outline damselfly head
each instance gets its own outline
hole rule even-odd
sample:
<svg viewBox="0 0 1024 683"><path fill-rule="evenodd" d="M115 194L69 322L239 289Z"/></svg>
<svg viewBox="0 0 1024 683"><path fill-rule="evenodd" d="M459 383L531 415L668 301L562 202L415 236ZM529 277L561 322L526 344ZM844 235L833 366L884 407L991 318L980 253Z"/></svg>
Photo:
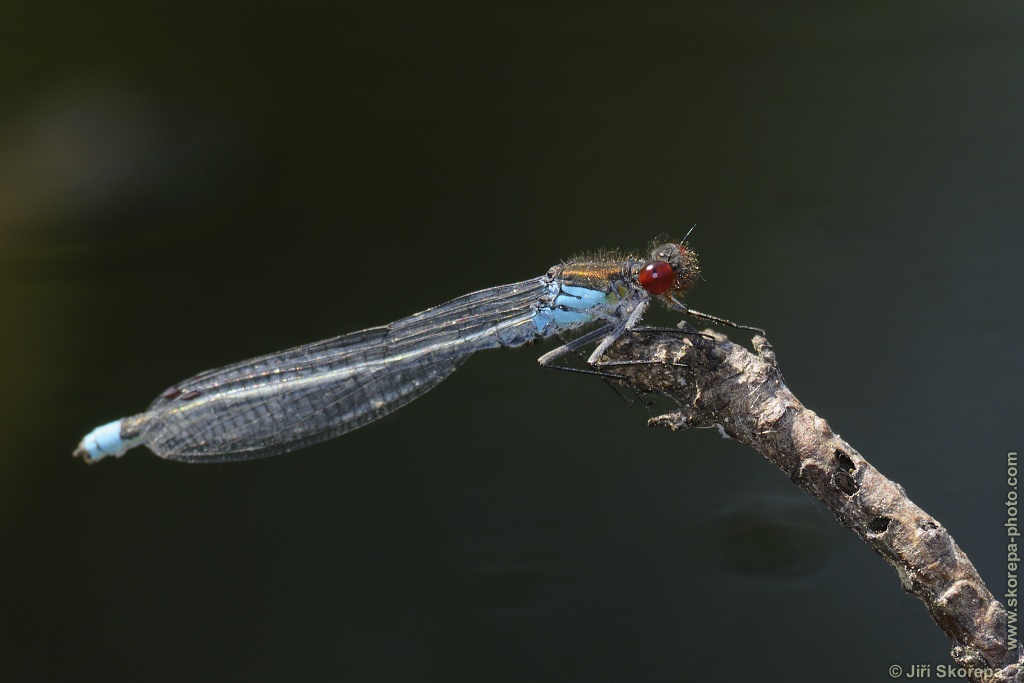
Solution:
<svg viewBox="0 0 1024 683"><path fill-rule="evenodd" d="M651 261L643 265L637 273L637 280L641 287L653 296L674 294L680 296L693 286L699 276L699 269L696 254L684 244L667 243L654 248L651 254Z"/></svg>

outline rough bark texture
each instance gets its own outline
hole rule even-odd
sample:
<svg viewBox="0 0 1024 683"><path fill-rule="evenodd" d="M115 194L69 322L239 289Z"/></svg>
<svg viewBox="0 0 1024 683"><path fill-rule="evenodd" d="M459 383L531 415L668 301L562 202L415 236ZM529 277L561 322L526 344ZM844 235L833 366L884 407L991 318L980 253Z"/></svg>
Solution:
<svg viewBox="0 0 1024 683"><path fill-rule="evenodd" d="M878 472L858 452L832 432L827 422L803 405L786 387L770 346L762 336L754 337L755 354L711 331L697 334L660 330L645 330L624 334L606 354L607 368L624 377L636 390L662 393L678 402L679 411L653 418L649 423L674 429L719 426L732 438L754 448L833 512L840 524L852 529L876 552L895 568L904 589L919 598L951 641L953 659L968 670L970 681L1024 681L1021 653L1007 648L1007 614L944 527L906 497L904 489ZM996 671L994 677L985 677L984 668Z"/></svg>

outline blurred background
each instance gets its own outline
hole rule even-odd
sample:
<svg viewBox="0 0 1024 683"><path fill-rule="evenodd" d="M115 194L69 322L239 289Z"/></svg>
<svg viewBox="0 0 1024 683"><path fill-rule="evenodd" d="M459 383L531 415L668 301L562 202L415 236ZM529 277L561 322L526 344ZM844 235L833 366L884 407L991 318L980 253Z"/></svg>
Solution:
<svg viewBox="0 0 1024 683"><path fill-rule="evenodd" d="M1024 7L1019 3L605 2L307 2L282 4L179 2L6 3L0 33L0 401L1 680L14 681L330 680L335 681L741 681L784 674L789 681L887 681L889 665L948 664L948 642L886 564L757 454L710 431L674 433L647 428L648 409L628 405L592 379L539 369L534 360L551 346L482 354L421 400L355 433L291 455L242 464L199 466L164 462L144 451L91 467L69 457L78 440L96 425L142 410L164 387L204 369L400 318L472 290L534 277L579 252L609 247L639 252L658 234L681 236L689 227L706 276L688 299L698 309L767 329L791 390L952 533L997 595L1005 591L1006 452L1021 449L1024 168ZM658 309L646 321L672 325L677 319Z"/></svg>

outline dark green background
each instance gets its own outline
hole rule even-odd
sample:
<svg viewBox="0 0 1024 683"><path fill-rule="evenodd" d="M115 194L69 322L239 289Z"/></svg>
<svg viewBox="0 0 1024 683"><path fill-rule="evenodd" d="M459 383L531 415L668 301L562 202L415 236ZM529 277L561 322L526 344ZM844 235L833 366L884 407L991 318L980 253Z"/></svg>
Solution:
<svg viewBox="0 0 1024 683"><path fill-rule="evenodd" d="M647 410L626 405L599 383L535 367L542 348L483 354L422 400L359 432L289 456L231 466L168 464L144 452L89 468L69 456L80 436L98 424L143 409L161 389L202 369L399 318L474 289L534 277L573 253L607 247L640 250L660 232L678 236L692 226L707 278L688 299L694 307L767 329L792 390L950 530L997 594L1005 589L1005 452L1021 448L1024 168L1024 9L1019 2L387 3L13 3L0 10L0 510L0 679L12 681L328 680L333 681L881 681L892 664L948 663L948 644L917 601L901 592L895 573L757 454L709 431L675 434L645 428ZM675 319L659 310L647 320L670 325Z"/></svg>

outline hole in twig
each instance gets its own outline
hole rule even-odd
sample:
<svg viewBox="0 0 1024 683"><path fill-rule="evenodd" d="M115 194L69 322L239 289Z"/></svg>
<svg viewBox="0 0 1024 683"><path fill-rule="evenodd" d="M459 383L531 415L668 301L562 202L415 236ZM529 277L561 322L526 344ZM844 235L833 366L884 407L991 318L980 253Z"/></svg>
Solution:
<svg viewBox="0 0 1024 683"><path fill-rule="evenodd" d="M869 525L869 530L876 534L880 534L886 532L891 522L891 519L885 516L880 516L871 521Z"/></svg>
<svg viewBox="0 0 1024 683"><path fill-rule="evenodd" d="M834 454L838 462L838 465L840 469L848 473L854 472L856 468L854 461L845 453L842 450L836 449Z"/></svg>
<svg viewBox="0 0 1024 683"><path fill-rule="evenodd" d="M836 487L847 496L851 496L858 491L859 486L853 475L856 469L854 461L845 453L841 450L835 449L834 454L837 460L838 469L833 476L833 482Z"/></svg>

